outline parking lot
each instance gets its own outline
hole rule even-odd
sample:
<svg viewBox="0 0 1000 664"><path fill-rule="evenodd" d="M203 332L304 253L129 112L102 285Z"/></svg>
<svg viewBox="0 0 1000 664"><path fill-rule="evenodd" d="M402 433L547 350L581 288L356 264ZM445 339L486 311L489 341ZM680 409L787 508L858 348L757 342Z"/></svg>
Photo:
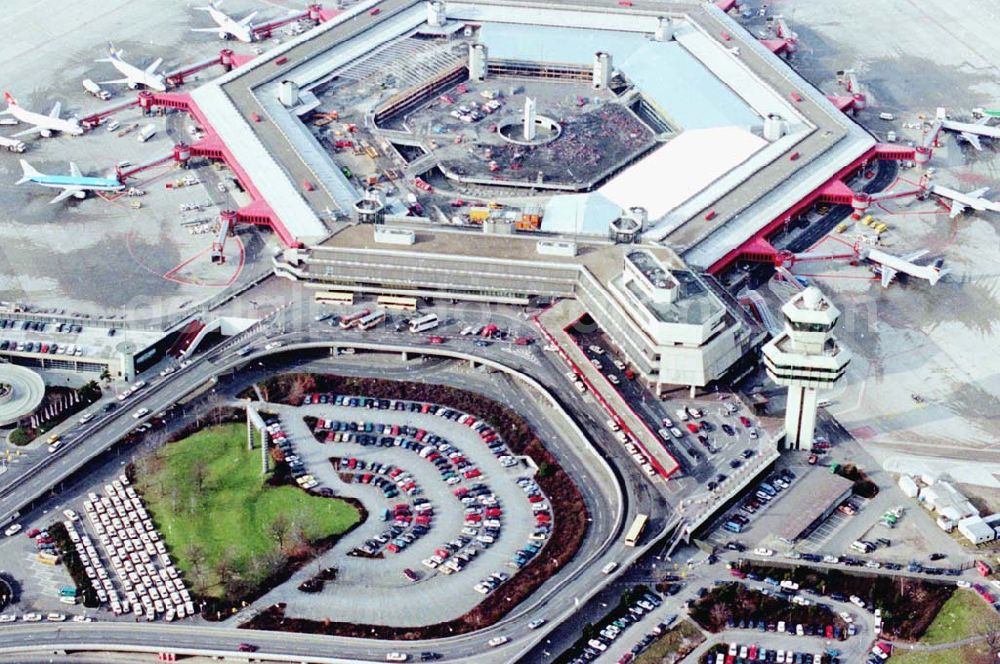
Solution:
<svg viewBox="0 0 1000 664"><path fill-rule="evenodd" d="M260 410L278 415L303 469L320 488L332 488L335 494L359 498L370 514L366 521L310 566L293 576L290 582L260 598L256 607L286 601L289 616L318 619L349 616L352 622L400 626L419 625L455 618L474 607L486 594L503 591L503 582L517 573L514 561L529 545L543 546L544 540L531 539L538 531L539 503L530 502L531 470L518 461L505 467L476 430L459 421L465 414L457 413L454 420L428 412L310 402L298 407L262 403ZM420 453L430 445L416 440L419 431L423 442L435 435L438 445L447 444L469 464L451 485L441 468L455 469L452 457L437 464ZM337 579L318 594L304 594L294 589L318 567L337 567ZM381 445L360 436L399 439L399 444ZM354 430L334 431L334 425L355 424ZM313 431L303 418L318 418ZM474 466L479 476L465 476ZM377 425L384 427L382 436L375 433Z"/></svg>
<svg viewBox="0 0 1000 664"><path fill-rule="evenodd" d="M607 379L606 389L617 391L631 408L658 437L661 444L681 465L685 472L708 491L725 490L724 484L733 472L761 453L771 438L742 402L733 395L722 392L691 399L674 395L666 399L660 398L636 378L623 359L616 355L606 337L598 331L586 332L572 330L572 336L589 360Z"/></svg>

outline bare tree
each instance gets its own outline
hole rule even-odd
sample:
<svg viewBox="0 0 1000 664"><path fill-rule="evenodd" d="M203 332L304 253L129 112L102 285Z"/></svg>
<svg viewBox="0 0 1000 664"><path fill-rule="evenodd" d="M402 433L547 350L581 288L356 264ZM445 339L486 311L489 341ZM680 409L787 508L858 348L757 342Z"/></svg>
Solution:
<svg viewBox="0 0 1000 664"><path fill-rule="evenodd" d="M192 542L185 548L185 555L188 559L190 563L193 577L192 581L196 592L203 592L206 584L204 565L206 561L206 554L203 547L198 542Z"/></svg>
<svg viewBox="0 0 1000 664"><path fill-rule="evenodd" d="M279 550L284 550L286 540L289 534L291 528L291 524L287 517L283 513L279 512L267 526L267 533L278 544Z"/></svg>

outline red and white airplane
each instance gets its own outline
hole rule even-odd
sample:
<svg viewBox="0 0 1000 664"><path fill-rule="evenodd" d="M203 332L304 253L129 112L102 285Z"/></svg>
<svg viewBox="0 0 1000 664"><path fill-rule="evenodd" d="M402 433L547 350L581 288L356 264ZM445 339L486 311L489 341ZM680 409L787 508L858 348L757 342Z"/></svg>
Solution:
<svg viewBox="0 0 1000 664"><path fill-rule="evenodd" d="M14 134L13 138L37 133L44 137L50 137L54 131L74 135L82 135L84 130L75 118L60 119L61 103L57 101L48 115L34 112L20 106L15 98L8 92L4 92L4 99L8 105L4 111L0 111L0 115L10 115L22 122L34 126L30 129Z"/></svg>

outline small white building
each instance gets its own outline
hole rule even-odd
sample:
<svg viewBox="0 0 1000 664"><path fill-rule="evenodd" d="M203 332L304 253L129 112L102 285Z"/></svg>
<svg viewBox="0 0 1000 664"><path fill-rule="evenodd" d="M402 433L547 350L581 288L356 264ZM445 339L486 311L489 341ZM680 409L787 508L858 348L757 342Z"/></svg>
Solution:
<svg viewBox="0 0 1000 664"><path fill-rule="evenodd" d="M932 486L924 488L920 493L920 500L930 509L956 522L961 519L971 516L979 516L979 512L953 485L945 481L939 481Z"/></svg>
<svg viewBox="0 0 1000 664"><path fill-rule="evenodd" d="M936 520L936 524L943 530L950 533L955 527L955 522L948 519L942 516Z"/></svg>
<svg viewBox="0 0 1000 664"><path fill-rule="evenodd" d="M910 498L917 498L921 492L919 487L912 477L903 474L899 479L898 484L905 495Z"/></svg>
<svg viewBox="0 0 1000 664"><path fill-rule="evenodd" d="M972 544L977 545L985 543L994 540L996 535L994 530L984 519L979 516L972 516L960 520L957 527L960 533Z"/></svg>

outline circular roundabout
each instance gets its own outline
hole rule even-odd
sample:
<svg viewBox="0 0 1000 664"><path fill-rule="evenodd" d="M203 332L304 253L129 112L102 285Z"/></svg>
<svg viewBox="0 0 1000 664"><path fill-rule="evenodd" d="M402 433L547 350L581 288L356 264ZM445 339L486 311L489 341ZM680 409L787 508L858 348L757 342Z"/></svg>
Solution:
<svg viewBox="0 0 1000 664"><path fill-rule="evenodd" d="M27 368L9 364L0 364L0 427L16 423L21 419L30 415L38 408L42 401L45 389L43 381L39 374Z"/></svg>

